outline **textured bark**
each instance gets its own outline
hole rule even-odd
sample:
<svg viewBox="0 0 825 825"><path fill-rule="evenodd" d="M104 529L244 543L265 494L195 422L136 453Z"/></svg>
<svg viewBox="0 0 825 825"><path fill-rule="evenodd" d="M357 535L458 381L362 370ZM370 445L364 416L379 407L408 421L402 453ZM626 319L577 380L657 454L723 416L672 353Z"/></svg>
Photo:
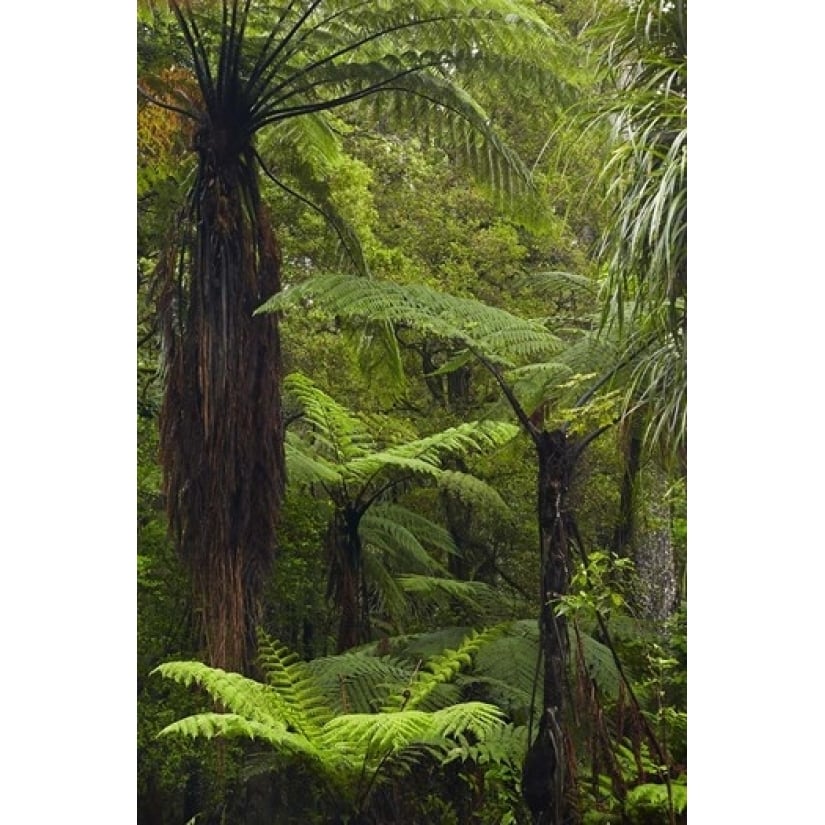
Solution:
<svg viewBox="0 0 825 825"><path fill-rule="evenodd" d="M160 420L160 447L169 520L180 553L191 574L195 607L209 665L232 670L247 670L260 615L263 586L274 556L276 523L282 496L284 464L280 400L280 349L277 317L252 315L256 307L280 289L280 257L266 209L260 201L250 148L234 154L222 129L210 137L207 125L199 137L199 170L181 238L171 249L161 269L163 280L161 303L165 351L166 385Z"/></svg>
<svg viewBox="0 0 825 825"><path fill-rule="evenodd" d="M369 634L368 615L362 561L362 548L358 528L362 513L350 507L337 511L330 527L328 543L329 567L328 597L332 600L338 615L337 653L341 653L368 640Z"/></svg>
<svg viewBox="0 0 825 825"><path fill-rule="evenodd" d="M640 524L633 542L633 557L638 577L638 585L635 599L641 617L661 622L670 617L678 606L678 591L675 553L669 520L669 510L664 497L665 485L663 481L655 479L650 482L653 488L647 497L648 517Z"/></svg>
<svg viewBox="0 0 825 825"><path fill-rule="evenodd" d="M543 673L544 698L537 736L529 748L523 772L524 797L537 825L562 825L572 821L566 798L572 780L566 772L568 743L564 728L564 697L568 650L567 619L555 615L554 609L560 596L568 593L570 576L570 515L566 511L566 500L573 463L573 447L562 430L538 433L536 439L538 458L538 512L542 569L541 584L540 642L544 664Z"/></svg>

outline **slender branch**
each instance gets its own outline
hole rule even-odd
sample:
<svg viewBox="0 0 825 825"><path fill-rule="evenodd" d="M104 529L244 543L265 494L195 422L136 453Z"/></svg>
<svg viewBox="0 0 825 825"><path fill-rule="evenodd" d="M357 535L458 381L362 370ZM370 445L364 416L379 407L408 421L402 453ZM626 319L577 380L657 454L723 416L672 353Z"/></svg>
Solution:
<svg viewBox="0 0 825 825"><path fill-rule="evenodd" d="M537 447L539 443L540 431L532 422L522 407L508 383L503 378L498 368L475 348L469 345L466 347L482 364L493 376L510 404L518 419Z"/></svg>
<svg viewBox="0 0 825 825"><path fill-rule="evenodd" d="M137 88L138 94L151 103L159 107L176 113L191 119L197 121L197 117L196 113L190 110L186 110L168 103L163 102L149 94L138 86Z"/></svg>
<svg viewBox="0 0 825 825"><path fill-rule="evenodd" d="M323 217L328 224L332 226L348 256L357 269L360 269L359 263L357 257L351 249L346 239L333 218L324 210L309 199L285 184L274 176L256 149L253 149L256 158L267 177L281 189L299 200L314 210Z"/></svg>
<svg viewBox="0 0 825 825"><path fill-rule="evenodd" d="M387 84L420 70L416 68L404 71L357 91L324 101L303 104L272 112L253 121L255 130L262 128L263 126L303 114L330 110L362 99L383 90Z"/></svg>
<svg viewBox="0 0 825 825"><path fill-rule="evenodd" d="M578 408L583 406L606 384L615 377L618 372L633 361L655 342L655 337L652 337L624 358L601 378L574 403L573 407Z"/></svg>
<svg viewBox="0 0 825 825"><path fill-rule="evenodd" d="M361 513L366 512L373 503L382 495L394 487L403 484L415 477L411 473L387 483L381 487L371 496L365 501L361 502ZM368 486L370 482L375 475L364 484L364 490ZM357 503L360 499L360 496L356 501ZM375 472L380 472L380 468Z"/></svg>
<svg viewBox="0 0 825 825"><path fill-rule="evenodd" d="M661 766L667 766L668 762L655 734L642 711L641 706L616 650L602 611L596 608L595 613L598 625L603 635L604 641L610 652L622 681L627 689L632 702ZM589 562L580 533L575 522L571 521L570 525L573 542L585 566L585 573L586 577ZM666 771L665 776L670 797L670 786L669 771Z"/></svg>

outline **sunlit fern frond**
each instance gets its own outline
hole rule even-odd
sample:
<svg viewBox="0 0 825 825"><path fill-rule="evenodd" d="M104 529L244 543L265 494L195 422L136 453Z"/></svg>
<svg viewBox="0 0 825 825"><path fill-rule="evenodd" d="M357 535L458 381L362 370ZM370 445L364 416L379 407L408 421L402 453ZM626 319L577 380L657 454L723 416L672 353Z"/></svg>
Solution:
<svg viewBox="0 0 825 825"><path fill-rule="evenodd" d="M186 686L197 685L208 693L212 700L219 703L233 713L257 724L279 727L286 723L283 713L283 702L270 687L236 673L228 672L194 661L179 661L160 664L153 672Z"/></svg>
<svg viewBox="0 0 825 825"><path fill-rule="evenodd" d="M307 664L294 652L281 643L259 631L258 652L259 663L268 683L287 706L286 721L294 728L310 737L317 735L320 730L330 719L330 710Z"/></svg>
<svg viewBox="0 0 825 825"><path fill-rule="evenodd" d="M302 412L301 426L309 430L307 440L319 456L336 465L340 473L340 466L348 461L365 454L373 445L369 430L361 419L318 387L305 376L299 373L292 373L284 379L284 391L297 400Z"/></svg>

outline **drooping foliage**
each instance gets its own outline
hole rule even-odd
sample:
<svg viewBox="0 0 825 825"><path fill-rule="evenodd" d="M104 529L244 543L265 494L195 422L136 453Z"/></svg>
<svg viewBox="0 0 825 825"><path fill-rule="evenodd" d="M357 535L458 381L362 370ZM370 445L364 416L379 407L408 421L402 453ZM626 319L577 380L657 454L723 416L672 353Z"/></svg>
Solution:
<svg viewBox="0 0 825 825"><path fill-rule="evenodd" d="M615 324L623 338L622 359L631 369L627 407L643 406L647 417L646 442L684 463L686 446L687 338L687 0L635 0L610 15L598 32L610 42L603 62L610 93L599 103L598 118L610 123L615 138L612 153L602 172L611 209L599 250L607 272L603 325Z"/></svg>
<svg viewBox="0 0 825 825"><path fill-rule="evenodd" d="M277 317L252 317L253 308L280 289L281 257L268 208L261 197L261 175L307 202L320 193L318 208L332 223L354 261L361 261L354 235L336 214L310 164L304 164L307 196L279 181L277 158L263 158L256 137L300 117L312 118L317 128L282 132L309 153L329 136L323 114L381 93L389 98L412 95L466 141L468 153L498 186L527 175L518 160L495 133L485 112L459 84L457 72L466 66L480 72L486 57L498 68L507 63L533 65L534 75L555 76L544 57L553 32L529 8L508 0L497 0L480 11L472 2L424 0L410 4L310 0L278 2L170 0L169 10L176 26L175 59L185 62L184 72L154 72L142 98L191 122L197 163L157 271L167 385L161 415L161 452L169 520L191 574L209 662L243 668L254 640L254 627L260 616L261 589L275 550L275 528L283 491L283 444L280 403L281 356ZM168 28L168 13L149 1L141 5L145 37Z"/></svg>
<svg viewBox="0 0 825 825"><path fill-rule="evenodd" d="M480 584L449 580L443 557L439 560L426 549L450 553L458 552L449 534L433 522L398 505L395 500L412 485L439 483L446 474L453 495L457 489L465 496L473 496L481 487L488 500L497 496L494 490L473 476L444 468L444 460L495 449L516 436L517 428L505 422L486 421L468 422L422 437L386 417L369 420L343 407L302 375L294 372L284 381L288 393L301 411L286 441L288 469L294 468L298 480L322 490L335 506L327 540L328 566L328 593L336 607L339 619L338 646L340 651L369 640L370 606L381 607L387 619L398 619L406 607L408 594L444 592L473 601ZM502 511L507 506L498 498Z"/></svg>

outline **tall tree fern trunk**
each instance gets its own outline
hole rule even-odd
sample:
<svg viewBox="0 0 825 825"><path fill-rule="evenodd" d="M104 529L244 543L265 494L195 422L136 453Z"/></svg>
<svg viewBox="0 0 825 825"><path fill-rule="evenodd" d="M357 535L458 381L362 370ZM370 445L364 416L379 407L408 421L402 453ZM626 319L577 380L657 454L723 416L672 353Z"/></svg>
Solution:
<svg viewBox="0 0 825 825"><path fill-rule="evenodd" d="M564 730L564 695L567 669L568 639L566 619L554 613L558 598L568 592L570 577L570 518L566 510L566 500L572 468L572 447L562 429L537 433L536 440L538 459L538 510L541 557L541 587L540 642L543 660L543 694L544 698L537 737L530 745L524 767L523 786L525 799L537 825L562 825L570 821L567 797L572 778L567 771L568 740Z"/></svg>
<svg viewBox="0 0 825 825"><path fill-rule="evenodd" d="M341 653L366 641L369 634L369 620L363 572L362 549L358 525L363 514L353 507L345 507L336 512L330 528L329 545L329 573L328 596L332 600L338 619L337 653Z"/></svg>
<svg viewBox="0 0 825 825"><path fill-rule="evenodd" d="M280 289L280 258L266 210L261 201L250 145L233 145L230 131L207 120L198 134L199 168L189 207L188 233L169 258L161 303L164 321L166 389L161 415L160 446L170 524L192 579L194 601L209 664L231 670L246 670L260 614L262 589L274 555L276 523L282 496L284 462L280 400L280 346L276 316L252 316L256 307Z"/></svg>

